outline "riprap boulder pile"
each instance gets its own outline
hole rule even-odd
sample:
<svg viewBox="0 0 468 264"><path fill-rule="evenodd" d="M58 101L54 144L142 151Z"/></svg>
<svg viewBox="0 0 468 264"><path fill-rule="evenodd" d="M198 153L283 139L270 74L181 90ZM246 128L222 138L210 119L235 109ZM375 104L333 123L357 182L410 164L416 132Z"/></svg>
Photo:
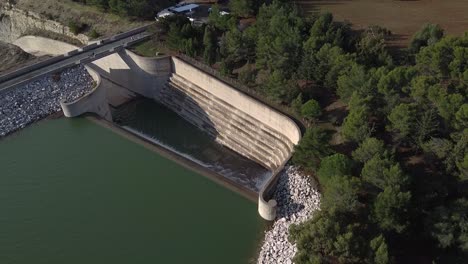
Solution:
<svg viewBox="0 0 468 264"><path fill-rule="evenodd" d="M60 103L62 100L67 102L75 100L92 90L93 86L93 80L86 70L82 65L77 67L69 68L58 74L49 75L16 88L4 93L0 94L0 137L4 136L8 134L24 127L29 124L46 117L61 110Z"/></svg>
<svg viewBox="0 0 468 264"><path fill-rule="evenodd" d="M257 263L260 264L279 264L284 263L291 264L293 258L297 251L296 246L288 241L289 231L288 229L291 224L298 224L303 222L310 218L314 211L319 210L320 204L320 195L317 190L312 187L307 176L301 175L295 166L287 166L280 177L275 194L275 198L278 203L277 217L271 229L265 233L265 237Z"/></svg>

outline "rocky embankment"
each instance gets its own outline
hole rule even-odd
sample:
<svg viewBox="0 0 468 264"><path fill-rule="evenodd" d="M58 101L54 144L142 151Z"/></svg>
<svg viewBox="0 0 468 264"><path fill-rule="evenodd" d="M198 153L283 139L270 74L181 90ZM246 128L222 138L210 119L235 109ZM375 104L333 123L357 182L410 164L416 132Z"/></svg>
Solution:
<svg viewBox="0 0 468 264"><path fill-rule="evenodd" d="M286 167L279 180L275 195L278 205L277 217L271 229L265 233L265 237L257 263L260 264L279 264L284 263L291 264L294 256L297 250L295 245L291 244L288 240L289 233L288 229L291 224L298 224L303 222L309 218L314 211L319 210L320 202L320 195L317 190L312 187L307 177L300 174L295 166Z"/></svg>
<svg viewBox="0 0 468 264"><path fill-rule="evenodd" d="M4 93L0 93L0 137L4 136L8 134L24 127L29 124L48 116L61 110L60 101L71 101L77 99L90 91L93 87L93 80L86 70L82 65L76 67L67 69L58 74L50 75Z"/></svg>

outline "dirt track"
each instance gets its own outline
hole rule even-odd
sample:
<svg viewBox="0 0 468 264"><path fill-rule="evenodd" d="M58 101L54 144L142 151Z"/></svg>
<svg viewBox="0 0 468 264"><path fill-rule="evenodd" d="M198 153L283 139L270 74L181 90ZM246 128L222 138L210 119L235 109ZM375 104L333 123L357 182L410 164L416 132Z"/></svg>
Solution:
<svg viewBox="0 0 468 264"><path fill-rule="evenodd" d="M386 0L300 0L295 3L302 5L307 13L326 11L332 12L335 18L341 21L346 20L350 21L356 29L367 27L369 25L378 25L383 26L391 30L396 37L396 44L405 45L409 43L412 35L426 23L433 23L440 24L446 31L449 35L460 35L464 32L468 32L468 0L414 0L408 1Z"/></svg>

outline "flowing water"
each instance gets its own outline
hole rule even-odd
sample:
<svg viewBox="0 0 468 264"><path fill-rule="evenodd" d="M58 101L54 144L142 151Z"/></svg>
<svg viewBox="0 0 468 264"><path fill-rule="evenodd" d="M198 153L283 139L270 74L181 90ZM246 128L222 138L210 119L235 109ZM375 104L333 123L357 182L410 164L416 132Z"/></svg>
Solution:
<svg viewBox="0 0 468 264"><path fill-rule="evenodd" d="M154 139L159 143L169 147L182 154L196 160L200 164L252 190L258 191L270 175L271 177L271 172L254 162L216 143L210 137L166 107L150 99L138 99L122 106L115 110L112 115L115 121L122 126L132 131Z"/></svg>
<svg viewBox="0 0 468 264"><path fill-rule="evenodd" d="M0 141L0 263L33 263L38 264L89 263L169 263L237 264L248 263L255 257L255 251L265 225L257 214L256 204L196 173L181 166L86 119L48 119L22 130Z"/></svg>

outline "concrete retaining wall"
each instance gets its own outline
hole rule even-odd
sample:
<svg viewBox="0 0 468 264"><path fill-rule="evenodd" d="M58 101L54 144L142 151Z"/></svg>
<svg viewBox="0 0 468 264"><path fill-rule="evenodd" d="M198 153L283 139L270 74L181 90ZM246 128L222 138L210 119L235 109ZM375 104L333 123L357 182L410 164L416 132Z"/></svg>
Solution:
<svg viewBox="0 0 468 264"><path fill-rule="evenodd" d="M60 102L61 107L63 112L66 117L75 117L81 115L85 113L95 113L111 122L112 118L108 102L106 96L106 90L103 85L101 78L98 73L91 68L87 66L85 66L89 73L95 81L96 85L94 89L90 92L82 97L72 102Z"/></svg>
<svg viewBox="0 0 468 264"><path fill-rule="evenodd" d="M147 58L139 56L128 50L123 50L118 53L116 53L90 63L90 66L105 78L109 79L118 84L130 90L146 97L156 99L158 90L166 84L171 72L171 64L170 57Z"/></svg>
<svg viewBox="0 0 468 264"><path fill-rule="evenodd" d="M293 146L292 142L277 131L235 107L231 102L222 100L200 87L195 85L188 80L175 73L170 77L170 83L162 89L160 101L164 104L196 126L210 134L215 140L231 149L271 170L275 170L289 154L292 150Z"/></svg>
<svg viewBox="0 0 468 264"><path fill-rule="evenodd" d="M177 58L173 57L173 71L184 78L189 80L194 84L209 92L218 98L231 104L239 110L250 115L263 123L276 130L287 137L292 143L296 144L301 139L301 134L296 124L289 118L264 104L257 101L230 86Z"/></svg>

